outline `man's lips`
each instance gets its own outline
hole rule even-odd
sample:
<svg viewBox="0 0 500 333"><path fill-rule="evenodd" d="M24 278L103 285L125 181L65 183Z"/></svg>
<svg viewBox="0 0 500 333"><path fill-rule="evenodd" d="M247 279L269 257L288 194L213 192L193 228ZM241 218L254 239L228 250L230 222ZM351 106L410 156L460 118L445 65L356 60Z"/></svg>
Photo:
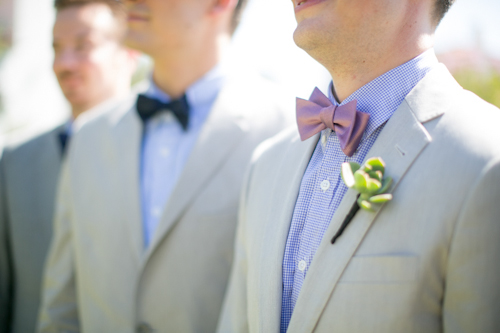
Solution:
<svg viewBox="0 0 500 333"><path fill-rule="evenodd" d="M130 21L135 22L140 21L144 22L149 20L149 16L145 14L139 13L129 13L127 18L129 22Z"/></svg>
<svg viewBox="0 0 500 333"><path fill-rule="evenodd" d="M317 4L324 1L325 0L294 0L295 6L295 12L299 11L303 9Z"/></svg>
<svg viewBox="0 0 500 333"><path fill-rule="evenodd" d="M73 89L78 87L82 84L82 80L80 78L76 77L68 77L64 78L59 78L59 82L61 86L62 87L66 89Z"/></svg>

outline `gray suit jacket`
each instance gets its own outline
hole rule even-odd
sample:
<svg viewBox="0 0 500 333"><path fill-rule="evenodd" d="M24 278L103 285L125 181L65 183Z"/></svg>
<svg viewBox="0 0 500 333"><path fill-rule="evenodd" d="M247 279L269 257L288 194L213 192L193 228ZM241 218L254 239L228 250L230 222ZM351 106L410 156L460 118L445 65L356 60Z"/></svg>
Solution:
<svg viewBox="0 0 500 333"><path fill-rule="evenodd" d="M273 86L260 78L248 75L227 80L213 108L172 194L149 247L144 248L140 204L139 175L142 123L137 114L134 97L126 104L103 117L90 120L76 133L62 176L54 239L47 264L43 307L40 318L41 331L61 330L95 332L210 332L215 330L230 270L240 191L244 173L254 148L262 141L290 124L293 117L293 98L284 100L278 97Z"/></svg>
<svg viewBox="0 0 500 333"><path fill-rule="evenodd" d="M347 192L334 216L309 268L289 325L290 332L498 332L500 325L500 130L500 111L459 86L443 65L429 73L410 93L385 126L366 158L381 156L387 164L386 173L395 179L392 189L394 199L374 213L360 210L334 245L331 241L355 201L357 193L352 189ZM296 131L290 131L263 145L256 155L244 187L232 275L219 327L219 332L278 332L280 327L282 288L282 261L291 219L301 180L319 136L301 143Z"/></svg>
<svg viewBox="0 0 500 333"><path fill-rule="evenodd" d="M35 330L39 304L41 282L44 262L51 238L53 218L53 210L61 161L61 148L58 136L62 129L62 125L27 141L5 149L0 161L0 315L0 332L9 332L8 325L12 332L31 332Z"/></svg>

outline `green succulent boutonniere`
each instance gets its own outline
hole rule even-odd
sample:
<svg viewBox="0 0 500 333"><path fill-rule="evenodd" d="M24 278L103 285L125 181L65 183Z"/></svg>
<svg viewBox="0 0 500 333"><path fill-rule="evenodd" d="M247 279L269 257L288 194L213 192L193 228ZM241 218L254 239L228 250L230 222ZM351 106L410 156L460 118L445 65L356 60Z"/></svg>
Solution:
<svg viewBox="0 0 500 333"><path fill-rule="evenodd" d="M368 159L362 167L358 163L352 162L343 163L341 172L342 178L347 187L355 189L360 193L357 202L360 208L371 212L375 211L376 206L392 200L392 194L386 193L390 187L393 181L391 177L384 177L385 167L384 161L379 157L378 157Z"/></svg>
<svg viewBox="0 0 500 333"><path fill-rule="evenodd" d="M386 193L389 189L393 181L391 177L384 177L385 169L385 164L381 157L375 157L367 160L362 167L358 163L352 162L347 162L342 164L341 174L344 182L348 188L353 188L359 192L358 198L345 218L339 229L330 242L334 244L344 231L357 212L361 208L367 211L374 212L378 206L388 201L392 200L392 194Z"/></svg>

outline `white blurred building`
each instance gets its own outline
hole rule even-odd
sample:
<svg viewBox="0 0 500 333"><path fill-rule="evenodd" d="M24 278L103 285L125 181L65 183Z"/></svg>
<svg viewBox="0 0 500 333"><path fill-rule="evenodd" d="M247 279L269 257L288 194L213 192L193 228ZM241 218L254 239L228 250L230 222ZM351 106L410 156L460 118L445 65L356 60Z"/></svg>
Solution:
<svg viewBox="0 0 500 333"><path fill-rule="evenodd" d="M0 91L4 111L1 116L0 131L9 132L22 128L28 130L38 130L56 123L68 113L69 109L63 97L51 68L52 56L52 36L51 32L54 17L53 0L1 0L5 1L13 1L12 30L12 47L4 57L0 66Z"/></svg>

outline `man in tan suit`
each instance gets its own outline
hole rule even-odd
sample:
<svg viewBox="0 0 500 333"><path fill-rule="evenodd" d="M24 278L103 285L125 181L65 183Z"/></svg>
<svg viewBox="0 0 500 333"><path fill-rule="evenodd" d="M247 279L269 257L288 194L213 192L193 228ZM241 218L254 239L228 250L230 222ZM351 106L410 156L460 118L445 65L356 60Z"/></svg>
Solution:
<svg viewBox="0 0 500 333"><path fill-rule="evenodd" d="M0 332L34 332L39 308L43 267L51 239L56 191L62 159L69 137L72 133L72 120L91 109L105 109L109 104L129 94L132 75L135 69L135 57L120 42L124 34L125 24L123 16L115 1L96 0L85 4L67 5L67 1L56 1L57 14L53 31L54 60L53 69L62 90L71 107L71 118L56 127L33 136L12 139L0 160Z"/></svg>
<svg viewBox="0 0 500 333"><path fill-rule="evenodd" d="M55 226L55 235L46 268L44 302L40 318L40 331L131 332L214 332L230 272L239 198L244 173L253 150L258 144L292 123L293 98L283 100L272 84L254 74L232 69L222 59L245 2L232 0L143 0L125 2L128 13L128 44L152 56L154 63L152 76L146 90L106 115L87 118L74 137L61 182Z"/></svg>
<svg viewBox="0 0 500 333"><path fill-rule="evenodd" d="M293 129L263 144L255 155L244 186L232 274L219 326L219 332L494 332L500 327L500 241L500 130L500 111L459 86L444 66L438 63L432 49L434 29L453 1L437 0L366 1L354 0L295 0L293 4L298 25L294 35L295 42L330 71L333 81L327 96L316 90L309 101L297 100L298 132ZM362 163L369 160L374 164L358 173L357 186L371 184L375 190L382 184L373 177L393 177L385 205L368 201L357 203L358 192L344 185L340 170L348 171L349 162ZM372 158L381 158L386 165L376 164ZM352 184L346 171L346 183ZM358 209L359 205L372 210Z"/></svg>

